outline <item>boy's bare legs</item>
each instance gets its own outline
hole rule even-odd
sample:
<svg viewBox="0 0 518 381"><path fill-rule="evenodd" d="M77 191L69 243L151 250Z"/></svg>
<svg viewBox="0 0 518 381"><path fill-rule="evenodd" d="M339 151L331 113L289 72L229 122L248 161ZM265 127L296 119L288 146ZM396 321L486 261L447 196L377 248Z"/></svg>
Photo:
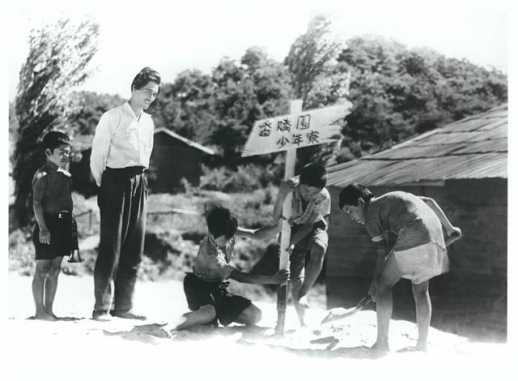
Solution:
<svg viewBox="0 0 518 381"><path fill-rule="evenodd" d="M258 307L253 304L252 304L244 310L238 317L236 320L237 323L243 324L247 326L251 326L255 325L261 320L262 316L262 312Z"/></svg>
<svg viewBox="0 0 518 381"><path fill-rule="evenodd" d="M57 319L51 315L46 312L44 305L44 293L46 280L49 272L51 260L36 260L36 267L34 276L32 284L32 291L36 310L35 315L35 319L51 321L55 321Z"/></svg>
<svg viewBox="0 0 518 381"><path fill-rule="evenodd" d="M186 313L180 316L180 317L163 327L169 331L177 331L186 329L196 325L209 324L216 316L216 311L213 305L204 305L197 310Z"/></svg>
<svg viewBox="0 0 518 381"><path fill-rule="evenodd" d="M418 328L418 338L415 350L422 351L427 351L427 340L431 317L431 312L432 310L430 297L428 289L429 282L426 281L419 284L412 284L412 289L416 306L416 317Z"/></svg>
<svg viewBox="0 0 518 381"><path fill-rule="evenodd" d="M401 279L402 275L396 265L394 254L391 253L386 261L383 269L375 280L376 294L377 330L377 339L372 348L373 350L389 351L389 330L390 320L392 316L393 308L393 300L392 289L395 284Z"/></svg>
<svg viewBox="0 0 518 381"><path fill-rule="evenodd" d="M299 295L300 291L303 282L302 279L291 279L289 282L289 286L291 294L295 309L297 313L301 326L304 327L305 325L305 313L306 307L298 302L300 298Z"/></svg>
<svg viewBox="0 0 518 381"><path fill-rule="evenodd" d="M57 289L58 283L58 279L61 269L61 263L63 259L63 256L60 256L53 259L50 263L48 275L45 284L45 300L44 304L46 312L57 320L56 316L53 312L53 305Z"/></svg>
<svg viewBox="0 0 518 381"><path fill-rule="evenodd" d="M304 308L308 308L309 306L306 295L309 291L317 279L322 269L326 251L326 248L315 242L311 247L310 255L310 259L307 266L305 270L305 275L304 280L298 293L298 297L297 299L300 306Z"/></svg>

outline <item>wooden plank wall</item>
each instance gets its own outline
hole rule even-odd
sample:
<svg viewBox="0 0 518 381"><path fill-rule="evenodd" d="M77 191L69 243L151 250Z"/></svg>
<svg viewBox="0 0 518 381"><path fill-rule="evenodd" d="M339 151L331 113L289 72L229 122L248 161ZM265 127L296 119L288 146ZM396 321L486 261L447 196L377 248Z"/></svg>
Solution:
<svg viewBox="0 0 518 381"><path fill-rule="evenodd" d="M156 134L155 141L150 163L149 177L151 189L155 192L170 192L175 190L181 185L180 178L186 178L191 184L195 185L199 184L199 179L202 172L201 165L203 158L203 152L180 141L163 134Z"/></svg>

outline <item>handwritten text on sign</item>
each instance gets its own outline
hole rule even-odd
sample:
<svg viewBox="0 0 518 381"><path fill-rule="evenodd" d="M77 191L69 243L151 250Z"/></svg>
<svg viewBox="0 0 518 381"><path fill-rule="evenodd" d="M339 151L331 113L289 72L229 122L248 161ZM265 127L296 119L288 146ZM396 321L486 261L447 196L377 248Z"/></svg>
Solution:
<svg viewBox="0 0 518 381"><path fill-rule="evenodd" d="M305 111L298 114L288 115L262 120L255 122L252 131L244 149L242 156L249 156L276 152L334 141L340 138L340 130L343 118L348 114L352 104L346 101L345 103L335 106Z"/></svg>

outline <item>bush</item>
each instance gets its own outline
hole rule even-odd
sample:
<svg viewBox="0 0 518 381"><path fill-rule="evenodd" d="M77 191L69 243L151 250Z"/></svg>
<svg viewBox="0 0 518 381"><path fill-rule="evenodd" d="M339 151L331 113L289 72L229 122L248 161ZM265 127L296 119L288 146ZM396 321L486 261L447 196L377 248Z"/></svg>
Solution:
<svg viewBox="0 0 518 381"><path fill-rule="evenodd" d="M264 188L275 183L278 177L278 166L271 165L265 168L265 167L252 164L238 166L237 170L231 170L225 167L211 168L204 166L202 167L203 173L200 179L200 183L199 188L205 190L212 190L233 193L252 192L258 189Z"/></svg>
<svg viewBox="0 0 518 381"><path fill-rule="evenodd" d="M18 272L22 275L30 276L30 275L34 274L35 266L35 259L34 246L31 239L31 234L29 231L25 231L18 229L10 233L9 238L9 270Z"/></svg>

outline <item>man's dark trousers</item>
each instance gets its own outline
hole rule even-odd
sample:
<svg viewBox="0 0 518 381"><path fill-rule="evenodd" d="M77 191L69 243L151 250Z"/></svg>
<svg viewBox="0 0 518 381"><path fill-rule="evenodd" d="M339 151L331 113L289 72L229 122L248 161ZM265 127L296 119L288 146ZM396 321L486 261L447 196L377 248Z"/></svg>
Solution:
<svg viewBox="0 0 518 381"><path fill-rule="evenodd" d="M137 270L142 258L144 245L147 205L148 183L142 167L130 167L121 169L115 169L107 168L103 174L98 200L100 211L100 238L99 251L94 271L95 310L100 311L127 311L134 307L132 303L137 275Z"/></svg>

